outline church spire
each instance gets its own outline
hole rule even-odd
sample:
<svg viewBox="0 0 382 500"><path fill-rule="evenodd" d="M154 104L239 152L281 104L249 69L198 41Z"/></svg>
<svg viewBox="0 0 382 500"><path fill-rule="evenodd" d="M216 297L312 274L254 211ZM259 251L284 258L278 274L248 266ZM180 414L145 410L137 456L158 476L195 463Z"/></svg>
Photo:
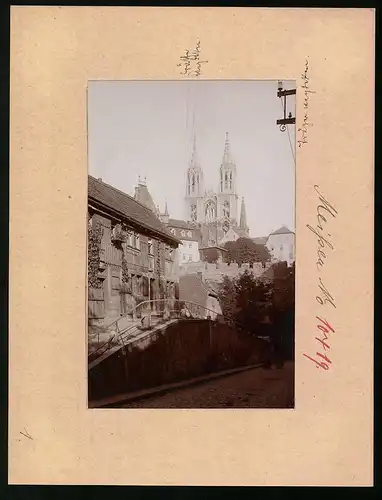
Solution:
<svg viewBox="0 0 382 500"><path fill-rule="evenodd" d="M167 201L167 197L165 200L165 208L164 215L167 216L169 215L168 210Z"/></svg>
<svg viewBox="0 0 382 500"><path fill-rule="evenodd" d="M197 153L196 144L196 136L194 132L193 139L193 143L191 156L190 165L191 168L200 167L200 165Z"/></svg>
<svg viewBox="0 0 382 500"><path fill-rule="evenodd" d="M248 229L246 217L246 211L245 206L244 197L242 197L241 209L240 218L240 222L239 227L240 229L245 231L248 232Z"/></svg>
<svg viewBox="0 0 382 500"><path fill-rule="evenodd" d="M228 135L228 132L226 132L225 143L223 156L222 165L224 165L233 164L233 160L231 155L230 146Z"/></svg>
<svg viewBox="0 0 382 500"><path fill-rule="evenodd" d="M193 140L192 153L187 172L186 187L186 196L191 197L197 197L202 196L204 192L203 171L200 165L197 153L196 144L196 137L194 133Z"/></svg>

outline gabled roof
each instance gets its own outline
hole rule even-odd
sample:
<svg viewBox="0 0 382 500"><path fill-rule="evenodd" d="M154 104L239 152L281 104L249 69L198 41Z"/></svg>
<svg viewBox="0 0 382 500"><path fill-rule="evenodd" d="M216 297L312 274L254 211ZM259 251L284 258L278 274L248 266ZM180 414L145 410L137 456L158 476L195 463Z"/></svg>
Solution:
<svg viewBox="0 0 382 500"><path fill-rule="evenodd" d="M270 234L269 236L281 234L294 234L290 229L285 226L282 226L277 230Z"/></svg>
<svg viewBox="0 0 382 500"><path fill-rule="evenodd" d="M134 199L151 210L154 214L158 214L158 210L148 190L146 185L142 183L139 183L137 187L136 185Z"/></svg>
<svg viewBox="0 0 382 500"><path fill-rule="evenodd" d="M245 229L239 228L234 228L234 230L239 237L245 238L249 238L249 237Z"/></svg>
<svg viewBox="0 0 382 500"><path fill-rule="evenodd" d="M181 242L168 231L166 227L151 210L127 194L117 189L112 186L89 175L88 178L88 200L95 202L103 207L104 211L112 210L133 223L142 227L149 231L153 232L162 237L175 243L179 244Z"/></svg>

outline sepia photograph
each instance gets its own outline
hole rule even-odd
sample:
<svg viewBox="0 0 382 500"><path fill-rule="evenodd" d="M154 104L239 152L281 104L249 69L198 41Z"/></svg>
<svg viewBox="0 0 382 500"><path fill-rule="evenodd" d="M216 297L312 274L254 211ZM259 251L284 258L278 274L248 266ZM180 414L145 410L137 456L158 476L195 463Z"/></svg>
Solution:
<svg viewBox="0 0 382 500"><path fill-rule="evenodd" d="M295 106L296 82L283 80L184 80L175 81L89 81L88 86L88 129L87 282L88 408L232 409L239 408L294 409L295 313Z"/></svg>

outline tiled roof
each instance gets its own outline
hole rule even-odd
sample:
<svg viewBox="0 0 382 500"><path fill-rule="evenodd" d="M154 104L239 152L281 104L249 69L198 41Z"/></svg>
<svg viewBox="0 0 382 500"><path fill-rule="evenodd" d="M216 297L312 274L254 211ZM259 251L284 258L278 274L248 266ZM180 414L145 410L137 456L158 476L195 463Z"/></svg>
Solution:
<svg viewBox="0 0 382 500"><path fill-rule="evenodd" d="M271 237L271 235L284 234L295 234L285 226L282 226L277 230L270 234Z"/></svg>
<svg viewBox="0 0 382 500"><path fill-rule="evenodd" d="M192 222L187 222L183 220L173 219L170 218L168 224L171 227L190 230L196 229L198 228L197 224L191 223Z"/></svg>
<svg viewBox="0 0 382 500"><path fill-rule="evenodd" d="M105 207L117 212L133 223L141 226L146 229L154 232L167 239L179 244L181 242L169 232L166 227L150 209L140 203L132 197L121 191L89 175L88 192L89 201L93 200L99 203Z"/></svg>

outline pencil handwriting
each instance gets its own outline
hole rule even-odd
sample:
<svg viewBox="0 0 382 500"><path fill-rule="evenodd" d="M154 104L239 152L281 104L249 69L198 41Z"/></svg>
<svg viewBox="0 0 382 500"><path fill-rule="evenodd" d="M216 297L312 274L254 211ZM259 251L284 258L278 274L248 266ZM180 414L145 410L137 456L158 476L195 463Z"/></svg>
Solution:
<svg viewBox="0 0 382 500"><path fill-rule="evenodd" d="M177 64L177 67L180 67L182 70L180 74L182 75L195 76L200 76L201 72L202 65L203 65L209 62L205 60L203 61L200 60L201 44L199 39L194 50L186 49L184 55L179 58L181 62Z"/></svg>

